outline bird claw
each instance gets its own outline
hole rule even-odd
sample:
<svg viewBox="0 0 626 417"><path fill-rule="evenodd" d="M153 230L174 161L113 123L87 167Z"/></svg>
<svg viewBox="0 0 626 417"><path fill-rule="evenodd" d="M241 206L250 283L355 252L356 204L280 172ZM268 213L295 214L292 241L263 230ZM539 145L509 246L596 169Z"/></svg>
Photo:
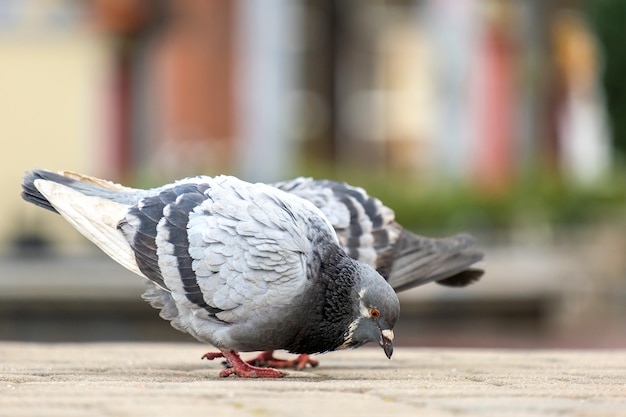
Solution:
<svg viewBox="0 0 626 417"><path fill-rule="evenodd" d="M249 363L242 360L239 356L237 352L231 351L225 351L221 352L209 352L203 355L202 359L211 360L222 357L227 361L230 366L220 371L219 376L222 377L227 377L233 374L243 378L279 378L285 376L284 373L272 368L254 366Z"/></svg>
<svg viewBox="0 0 626 417"><path fill-rule="evenodd" d="M316 367L320 364L317 360L313 359L307 354L301 354L296 358L292 360L278 359L273 356L273 351L266 351L261 353L256 357L247 361L248 364L259 367L268 367L284 369L291 368L299 370L304 370L308 364L312 367Z"/></svg>
<svg viewBox="0 0 626 417"><path fill-rule="evenodd" d="M218 358L222 358L224 357L224 353L220 352L207 352L200 358L203 359L212 360Z"/></svg>

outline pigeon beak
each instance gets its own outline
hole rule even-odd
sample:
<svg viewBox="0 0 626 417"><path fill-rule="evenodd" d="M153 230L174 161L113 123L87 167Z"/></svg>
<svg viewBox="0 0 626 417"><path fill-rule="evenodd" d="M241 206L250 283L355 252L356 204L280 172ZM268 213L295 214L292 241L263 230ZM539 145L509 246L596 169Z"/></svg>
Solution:
<svg viewBox="0 0 626 417"><path fill-rule="evenodd" d="M381 330L381 339L380 344L389 360L391 357L393 353L393 346L392 342L394 337L394 335L393 331L389 329L384 329L386 330Z"/></svg>

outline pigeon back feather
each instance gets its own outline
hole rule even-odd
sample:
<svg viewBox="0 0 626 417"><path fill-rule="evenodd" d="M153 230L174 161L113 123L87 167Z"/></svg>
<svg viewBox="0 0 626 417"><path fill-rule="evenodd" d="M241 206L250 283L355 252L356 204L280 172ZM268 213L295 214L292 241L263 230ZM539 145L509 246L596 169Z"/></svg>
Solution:
<svg viewBox="0 0 626 417"><path fill-rule="evenodd" d="M364 189L343 183L326 180L314 180L310 178L297 178L293 180L272 184L276 187L310 201L321 210L334 227L342 246L349 256L372 266L383 276L396 291L402 291L431 282L435 282L448 286L464 286L476 281L482 276L483 271L472 266L483 258L483 254L472 248L474 241L471 236L464 234L440 239L428 238L411 233L396 222L394 212L379 200L368 195Z"/></svg>

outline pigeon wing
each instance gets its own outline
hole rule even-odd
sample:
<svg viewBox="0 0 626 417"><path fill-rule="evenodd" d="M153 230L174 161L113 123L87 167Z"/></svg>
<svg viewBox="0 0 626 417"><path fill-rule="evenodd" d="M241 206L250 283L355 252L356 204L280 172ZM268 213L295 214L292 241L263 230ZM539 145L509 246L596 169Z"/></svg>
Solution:
<svg viewBox="0 0 626 417"><path fill-rule="evenodd" d="M143 273L170 291L181 314L187 309L196 317L224 323L237 323L250 317L287 304L306 284L306 254L310 249L307 237L306 222L302 217L300 200L263 184L252 185L231 177L187 179L168 187L162 187L153 195L145 197L130 209L120 228L132 246Z"/></svg>
<svg viewBox="0 0 626 417"><path fill-rule="evenodd" d="M350 257L375 267L384 276L388 270L392 246L403 229L394 222L394 212L389 208L383 205L381 201L368 195L364 189L328 180L315 180L303 177L288 181L272 184L274 186L311 202L322 211L324 215L334 228L340 243L343 248Z"/></svg>
<svg viewBox="0 0 626 417"><path fill-rule="evenodd" d="M276 187L310 201L320 209L335 229L341 244L349 256L375 267L388 281L396 291L402 291L433 281L446 286L465 286L479 279L484 271L470 267L483 258L483 254L471 248L474 242L471 236L464 234L441 239L428 238L411 233L396 222L394 212L379 200L370 196L364 189L343 183L326 180L314 180L310 178L297 178L293 180L272 184Z"/></svg>

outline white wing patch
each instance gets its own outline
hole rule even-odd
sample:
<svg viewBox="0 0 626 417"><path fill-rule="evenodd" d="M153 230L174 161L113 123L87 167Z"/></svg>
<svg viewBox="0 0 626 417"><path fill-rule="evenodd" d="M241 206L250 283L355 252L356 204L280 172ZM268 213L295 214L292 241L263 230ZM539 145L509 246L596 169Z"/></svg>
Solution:
<svg viewBox="0 0 626 417"><path fill-rule="evenodd" d="M158 265L166 285L171 292L181 294L185 293L178 268L178 262L177 258L174 254L174 245L170 240L170 235L169 230L163 226L167 222L167 218L163 216L157 225L157 232L155 242L157 247ZM165 208L167 211L167 206Z"/></svg>
<svg viewBox="0 0 626 417"><path fill-rule="evenodd" d="M96 197L90 197L63 185L49 181L38 179L34 183L37 188L64 218L82 234L117 262L129 270L141 276L145 277L138 268L134 253L126 239L117 228L118 223L123 219L128 210L128 206L105 199Z"/></svg>

